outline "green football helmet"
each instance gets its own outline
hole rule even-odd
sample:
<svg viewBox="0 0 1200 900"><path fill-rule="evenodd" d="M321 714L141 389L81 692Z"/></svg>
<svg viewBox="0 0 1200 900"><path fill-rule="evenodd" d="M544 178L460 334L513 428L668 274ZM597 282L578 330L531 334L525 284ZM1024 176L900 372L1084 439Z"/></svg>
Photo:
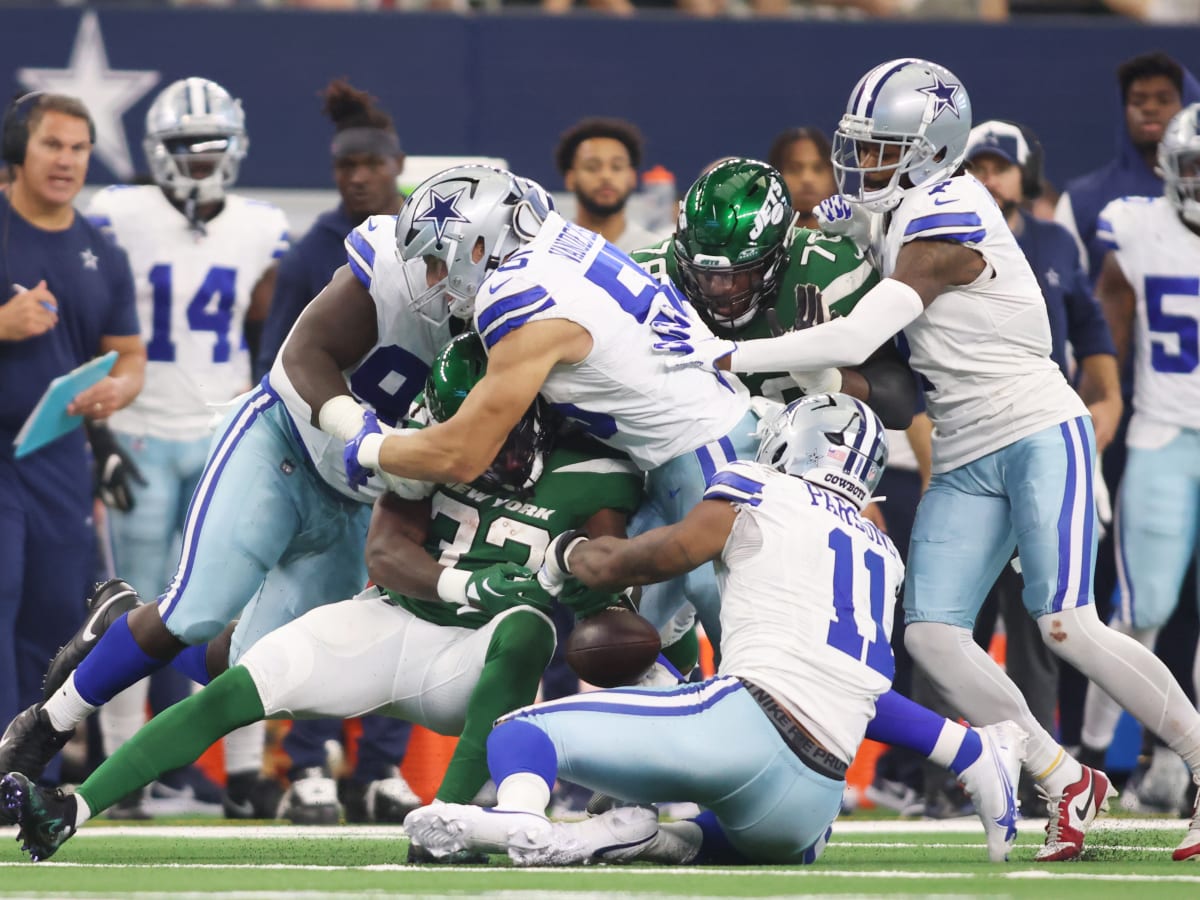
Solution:
<svg viewBox="0 0 1200 900"><path fill-rule="evenodd" d="M541 475L546 457L550 451L554 430L548 423L548 411L539 397L512 430L492 464L471 486L488 493L521 494L530 490ZM455 337L439 352L432 363L425 387L424 402L434 422L444 422L456 413L472 388L483 378L487 367L487 358L482 341L476 332L466 332Z"/></svg>
<svg viewBox="0 0 1200 900"><path fill-rule="evenodd" d="M764 303L773 304L780 276L787 265L794 213L788 187L779 172L764 162L736 157L718 164L692 184L681 206L674 243L680 287L708 324L724 331L736 330L751 321Z"/></svg>

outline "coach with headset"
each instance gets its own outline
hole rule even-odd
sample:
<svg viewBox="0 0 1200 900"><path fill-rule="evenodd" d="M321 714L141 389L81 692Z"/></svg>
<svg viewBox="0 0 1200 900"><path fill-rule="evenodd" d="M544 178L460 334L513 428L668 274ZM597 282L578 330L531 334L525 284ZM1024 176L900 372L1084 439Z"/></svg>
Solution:
<svg viewBox="0 0 1200 900"><path fill-rule="evenodd" d="M17 461L14 456L14 438L53 379L110 350L119 353L111 374L76 396L67 411L96 422L130 403L141 389L146 356L137 320L131 272L126 255L72 207L84 182L95 135L89 112L77 98L35 92L13 101L2 121L2 156L14 175L7 193L0 193L0 731L24 707L41 699L41 679L47 662L79 626L93 571L92 460L83 429L76 429Z"/></svg>

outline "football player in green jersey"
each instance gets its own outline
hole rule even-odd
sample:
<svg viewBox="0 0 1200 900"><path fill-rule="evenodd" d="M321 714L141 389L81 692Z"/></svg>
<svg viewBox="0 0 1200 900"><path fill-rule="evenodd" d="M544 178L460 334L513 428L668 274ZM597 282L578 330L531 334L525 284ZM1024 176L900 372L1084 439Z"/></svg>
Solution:
<svg viewBox="0 0 1200 900"><path fill-rule="evenodd" d="M24 847L36 861L48 858L84 821L164 772L197 758L214 740L243 725L269 717L350 717L372 712L396 716L460 738L436 799L468 804L488 778L484 743L496 717L534 701L542 673L555 647L555 632L548 613L554 600L532 578L552 537L575 527L593 535L624 535L626 519L640 504L643 477L628 459L587 439L559 434L539 400L518 424L487 473L470 485L437 485L427 501L408 501L387 493L376 503L366 549L369 573L376 584L351 599L321 607L264 637L233 666L196 694L156 717L90 776L73 795L44 789L15 774L0 780L0 798L19 818ZM457 336L435 359L426 387L425 406L435 422L450 417L487 366L481 341L474 333ZM559 599L581 616L615 603L614 595L587 589Z"/></svg>
<svg viewBox="0 0 1200 900"><path fill-rule="evenodd" d="M794 213L788 188L780 173L766 163L737 157L714 166L693 184L682 203L675 235L661 244L632 253L633 258L654 276L674 280L703 319L718 335L743 340L770 336L782 328L805 327L848 313L880 277L862 251L846 238L793 227ZM805 393L839 390L868 403L888 428L903 429L909 425L916 406L915 381L898 351L889 342L861 366L822 373L819 379L776 373L739 376L753 394L787 403Z"/></svg>

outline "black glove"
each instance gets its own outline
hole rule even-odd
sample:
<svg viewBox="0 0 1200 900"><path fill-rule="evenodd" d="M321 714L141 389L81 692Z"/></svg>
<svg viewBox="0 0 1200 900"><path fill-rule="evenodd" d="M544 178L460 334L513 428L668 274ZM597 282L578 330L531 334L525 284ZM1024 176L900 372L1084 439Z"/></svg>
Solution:
<svg viewBox="0 0 1200 900"><path fill-rule="evenodd" d="M86 427L93 455L93 474L95 495L108 507L123 512L131 511L135 504L131 482L144 486L148 484L133 460L120 445L107 425L88 421Z"/></svg>
<svg viewBox="0 0 1200 900"><path fill-rule="evenodd" d="M790 331L800 331L824 323L827 319L825 307L820 288L814 284L799 284L795 290L795 318L791 328L785 328L780 322L777 311L773 308L766 310L766 320L772 336L778 337Z"/></svg>

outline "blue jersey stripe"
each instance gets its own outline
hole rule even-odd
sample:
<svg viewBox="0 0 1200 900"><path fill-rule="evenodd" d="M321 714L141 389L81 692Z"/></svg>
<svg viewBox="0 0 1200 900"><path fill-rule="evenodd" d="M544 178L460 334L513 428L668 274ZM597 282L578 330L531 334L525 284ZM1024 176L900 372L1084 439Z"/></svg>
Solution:
<svg viewBox="0 0 1200 900"><path fill-rule="evenodd" d="M556 305L553 298L546 297L541 304L520 314L512 316L495 325L483 335L486 347L490 349L510 332L519 328L525 324L535 315Z"/></svg>
<svg viewBox="0 0 1200 900"><path fill-rule="evenodd" d="M478 331L483 335L497 320L513 313L519 312L522 308L538 302L547 295L547 291L540 287L534 287L503 298L489 306L480 313L478 321Z"/></svg>
<svg viewBox="0 0 1200 900"><path fill-rule="evenodd" d="M730 469L722 469L715 474L704 494L704 499L721 499L736 503L748 503L754 507L761 503L764 484Z"/></svg>
<svg viewBox="0 0 1200 900"><path fill-rule="evenodd" d="M978 229L982 227L982 221L976 213L970 212L933 214L916 218L909 222L903 236L908 237L930 229L952 228L969 229Z"/></svg>
<svg viewBox="0 0 1200 900"><path fill-rule="evenodd" d="M365 237L356 230L350 232L346 239L347 258L355 274L363 284L369 288L371 282L375 257L375 249Z"/></svg>

